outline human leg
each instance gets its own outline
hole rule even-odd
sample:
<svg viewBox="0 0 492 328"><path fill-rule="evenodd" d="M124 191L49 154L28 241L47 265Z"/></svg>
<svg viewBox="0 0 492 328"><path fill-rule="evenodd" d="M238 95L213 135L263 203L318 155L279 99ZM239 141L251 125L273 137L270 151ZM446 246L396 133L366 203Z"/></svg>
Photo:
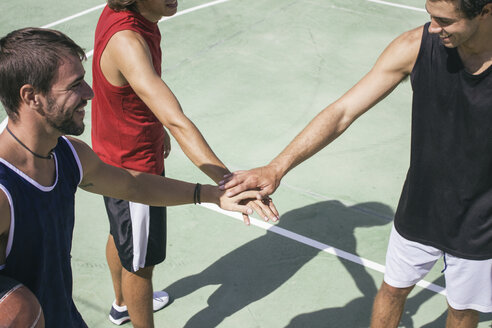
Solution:
<svg viewBox="0 0 492 328"><path fill-rule="evenodd" d="M106 257L112 280L113 284L113 287L115 295L115 301L116 305L121 306L125 305L121 286L122 280L122 267L121 262L118 255L118 251L115 245L114 239L111 234L108 237L106 248Z"/></svg>
<svg viewBox="0 0 492 328"><path fill-rule="evenodd" d="M147 328L150 327L154 327L153 318L153 298L152 277L153 267L145 267L133 273L125 269L122 272L122 287L123 295L132 323L135 328L143 327Z"/></svg>
<svg viewBox="0 0 492 328"><path fill-rule="evenodd" d="M162 207L156 207L104 197L110 223L111 235L108 239L106 251L112 277L116 299L110 312L109 319L114 323L119 325L131 319L134 326L151 327L153 323L152 312L164 307L170 301L167 293L160 291L152 293L152 274L153 266L164 261L166 248L166 209Z"/></svg>
<svg viewBox="0 0 492 328"><path fill-rule="evenodd" d="M384 277L384 281L374 301L371 323L371 328L382 327L397 327L401 317L407 297L417 282L425 276L443 253L438 249L407 240L400 235L393 226L391 234L386 257L386 269Z"/></svg>
<svg viewBox="0 0 492 328"><path fill-rule="evenodd" d="M474 328L478 326L479 315L478 311L472 310L458 310L454 309L450 306L448 306L448 314L446 324L446 328Z"/></svg>
<svg viewBox="0 0 492 328"><path fill-rule="evenodd" d="M469 260L446 254L446 267L444 273L446 281L446 285L448 305L448 315L446 325L447 328L472 328L477 326L479 318L479 312L492 312L492 259L486 260Z"/></svg>
<svg viewBox="0 0 492 328"><path fill-rule="evenodd" d="M408 294L410 293L414 286L403 288L397 288L389 285L383 281L374 301L371 322L371 328L386 328L397 327L400 321Z"/></svg>

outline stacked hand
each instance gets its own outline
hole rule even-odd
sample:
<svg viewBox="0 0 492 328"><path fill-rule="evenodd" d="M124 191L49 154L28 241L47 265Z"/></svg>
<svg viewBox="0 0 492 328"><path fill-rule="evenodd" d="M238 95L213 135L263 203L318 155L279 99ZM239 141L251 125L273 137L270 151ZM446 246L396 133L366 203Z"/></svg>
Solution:
<svg viewBox="0 0 492 328"><path fill-rule="evenodd" d="M266 221L271 220L275 222L279 219L279 215L272 200L269 196L275 191L280 183L280 179L276 171L273 166L269 165L245 171L237 171L225 176L223 180L219 182L219 188L226 191L226 196L231 197L235 197L244 193L248 195L255 195L256 199L247 199L242 202L247 202L247 206L255 210ZM246 224L250 223L248 215L243 214L243 219Z"/></svg>

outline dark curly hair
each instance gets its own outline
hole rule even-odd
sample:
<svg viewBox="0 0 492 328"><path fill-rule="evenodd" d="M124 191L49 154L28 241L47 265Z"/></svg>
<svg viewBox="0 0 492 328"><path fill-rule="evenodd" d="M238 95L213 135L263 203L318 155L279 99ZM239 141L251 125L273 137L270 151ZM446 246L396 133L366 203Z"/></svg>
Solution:
<svg viewBox="0 0 492 328"><path fill-rule="evenodd" d="M492 0L444 0L444 1L453 2L456 4L458 11L462 12L467 19L472 19L474 18L481 13L486 4L492 3ZM433 1L441 1L443 0L430 0Z"/></svg>

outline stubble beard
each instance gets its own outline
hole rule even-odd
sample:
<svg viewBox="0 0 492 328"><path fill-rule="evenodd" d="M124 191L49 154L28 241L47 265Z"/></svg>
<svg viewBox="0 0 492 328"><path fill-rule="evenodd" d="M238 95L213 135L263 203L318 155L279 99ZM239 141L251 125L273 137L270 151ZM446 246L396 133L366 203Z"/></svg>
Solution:
<svg viewBox="0 0 492 328"><path fill-rule="evenodd" d="M47 104L48 110L46 114L46 118L47 122L50 126L54 128L64 135L69 135L78 136L83 133L85 128L85 124L78 125L74 122L73 117L73 113L75 109L71 111L64 113L60 107L56 103L55 99L51 97L47 97Z"/></svg>

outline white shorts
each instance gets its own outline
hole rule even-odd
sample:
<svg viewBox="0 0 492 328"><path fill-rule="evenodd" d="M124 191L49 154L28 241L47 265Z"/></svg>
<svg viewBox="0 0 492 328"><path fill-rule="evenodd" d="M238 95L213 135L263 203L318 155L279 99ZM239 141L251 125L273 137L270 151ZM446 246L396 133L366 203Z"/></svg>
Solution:
<svg viewBox="0 0 492 328"><path fill-rule="evenodd" d="M482 312L492 312L492 259L480 261L463 259L453 256L433 247L410 241L402 237L393 226L386 256L386 267L384 281L391 286L398 288L406 288L414 285L423 278L440 258L444 256L446 265L444 272L446 286L447 300L452 308L458 310L472 309Z"/></svg>

